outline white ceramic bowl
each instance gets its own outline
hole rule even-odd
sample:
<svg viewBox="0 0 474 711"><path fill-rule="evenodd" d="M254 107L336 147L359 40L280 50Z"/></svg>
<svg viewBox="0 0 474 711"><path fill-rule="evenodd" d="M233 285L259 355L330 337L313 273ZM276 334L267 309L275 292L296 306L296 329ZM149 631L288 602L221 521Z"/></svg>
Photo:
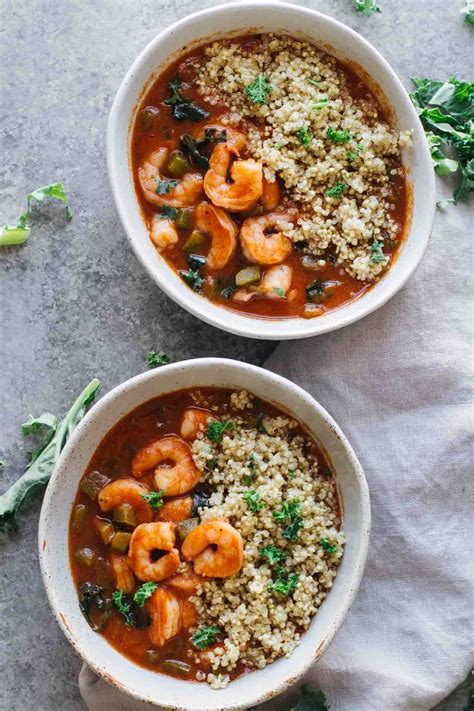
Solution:
<svg viewBox="0 0 474 711"><path fill-rule="evenodd" d="M435 187L433 167L423 130L413 106L403 86L387 62L366 40L345 25L327 16L299 6L265 0L258 2L242 2L222 5L188 16L165 29L143 50L128 72L115 98L109 119L107 137L107 154L110 182L121 221L136 254L151 276L165 293L184 308L208 323L239 335L267 339L289 339L307 337L335 330L358 320L381 306L401 288L420 262L429 241L435 209ZM413 129L413 147L404 153L403 159L413 191L413 207L408 234L397 259L387 273L369 292L350 304L317 318L268 319L245 315L215 304L191 291L158 253L149 238L136 198L129 163L129 143L131 119L144 87L165 66L191 45L198 44L218 36L234 36L249 31L264 32L275 31L305 39L324 48L340 59L357 63L367 72L393 109L394 123L399 130Z"/></svg>
<svg viewBox="0 0 474 711"><path fill-rule="evenodd" d="M52 609L66 637L91 668L107 681L138 699L173 709L201 710L247 708L280 693L297 680L324 652L346 615L358 588L366 560L370 523L369 493L363 471L351 447L340 429L324 409L306 392L291 382L264 369L232 360L206 358L177 363L136 376L117 387L98 402L79 425L63 451L47 489L42 508L39 529L39 550L42 575ZM102 438L122 417L141 404L162 394L195 386L217 386L246 389L284 409L304 424L326 453L336 474L342 505L342 526L347 538L344 555L332 589L291 657L280 659L266 668L240 678L221 690L213 690L206 684L181 681L137 666L109 645L105 638L91 630L79 609L77 594L70 572L68 553L68 522L80 479Z"/></svg>

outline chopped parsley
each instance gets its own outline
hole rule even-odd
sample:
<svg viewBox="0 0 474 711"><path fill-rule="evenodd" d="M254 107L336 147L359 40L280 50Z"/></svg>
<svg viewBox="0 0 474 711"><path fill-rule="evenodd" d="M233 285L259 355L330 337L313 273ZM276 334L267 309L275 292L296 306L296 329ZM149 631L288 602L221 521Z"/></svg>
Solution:
<svg viewBox="0 0 474 711"><path fill-rule="evenodd" d="M265 559L272 565L276 563L282 562L286 559L287 555L286 551L276 546L272 545L268 545L260 548L260 558Z"/></svg>
<svg viewBox="0 0 474 711"><path fill-rule="evenodd" d="M339 197L345 192L347 188L346 184L342 182L337 182L336 185L331 188L330 188L325 191L325 195L329 197Z"/></svg>
<svg viewBox="0 0 474 711"><path fill-rule="evenodd" d="M306 147L309 146L313 138L313 134L308 131L307 127L301 127L297 132L297 136L299 141L302 145Z"/></svg>
<svg viewBox="0 0 474 711"><path fill-rule="evenodd" d="M157 583L151 582L146 582L139 587L135 593L133 599L134 603L141 607L143 606L146 600L151 597L158 586Z"/></svg>
<svg viewBox="0 0 474 711"><path fill-rule="evenodd" d="M135 615L132 610L130 603L125 600L123 591L115 590L112 594L112 599L117 609L120 613L124 619L125 625L130 626L136 626L136 619Z"/></svg>
<svg viewBox="0 0 474 711"><path fill-rule="evenodd" d="M197 122L205 119L209 117L209 112L195 103L186 98L181 96L179 90L181 83L179 76L176 76L168 85L171 93L165 101L165 105L171 107L173 118L177 120L189 120Z"/></svg>
<svg viewBox="0 0 474 711"><path fill-rule="evenodd" d="M203 277L198 273L200 272L190 269L188 271L180 270L179 273L182 277L195 292L200 292L205 281Z"/></svg>
<svg viewBox="0 0 474 711"><path fill-rule="evenodd" d="M318 110L318 111L326 107L329 103L329 102L328 98L321 98L312 105L313 110Z"/></svg>
<svg viewBox="0 0 474 711"><path fill-rule="evenodd" d="M316 279L305 288L306 295L309 300L314 303L319 303L324 300L325 294L325 287L324 283L320 279Z"/></svg>
<svg viewBox="0 0 474 711"><path fill-rule="evenodd" d="M178 213L177 209L168 205L164 205L161 209L160 213L159 213L161 217L173 220L177 219L176 218Z"/></svg>
<svg viewBox="0 0 474 711"><path fill-rule="evenodd" d="M360 13L366 16L370 16L375 13L383 12L381 6L376 3L375 0L354 0L355 10Z"/></svg>
<svg viewBox="0 0 474 711"><path fill-rule="evenodd" d="M274 580L268 583L268 590L277 593L282 596L286 597L297 588L299 578L298 574L293 572L289 573L285 567L281 566L277 570Z"/></svg>
<svg viewBox="0 0 474 711"><path fill-rule="evenodd" d="M155 511L159 510L163 504L163 500L164 490L160 489L159 491L153 491L141 495L141 498L148 503L151 508Z"/></svg>
<svg viewBox="0 0 474 711"><path fill-rule="evenodd" d="M376 241L375 239L371 246L370 244L371 257L371 261L376 264L385 262L389 258L382 252L383 246L383 242Z"/></svg>
<svg viewBox="0 0 474 711"><path fill-rule="evenodd" d="M326 538L321 538L320 540L320 544L323 549L330 555L334 554L337 550L337 546L330 543L328 539Z"/></svg>
<svg viewBox="0 0 474 711"><path fill-rule="evenodd" d="M223 434L234 427L234 423L229 420L221 422L219 421L212 421L208 422L207 431L207 436L209 440L217 443L221 442Z"/></svg>
<svg viewBox="0 0 474 711"><path fill-rule="evenodd" d="M304 684L299 691L300 695L300 698L296 706L290 711L329 711L330 707L326 702L326 696L320 689L316 689L307 684Z"/></svg>
<svg viewBox="0 0 474 711"><path fill-rule="evenodd" d="M256 428L259 433L269 435L269 433L265 426L263 422L266 416L264 413L260 413L257 417L256 422Z"/></svg>
<svg viewBox="0 0 474 711"><path fill-rule="evenodd" d="M154 192L159 195L167 194L178 185L179 181L172 179L165 179L161 180L155 180L157 186Z"/></svg>
<svg viewBox="0 0 474 711"><path fill-rule="evenodd" d="M251 452L247 464L250 474L243 477L243 483L248 486L255 480L258 463L258 458L255 452Z"/></svg>
<svg viewBox="0 0 474 711"><path fill-rule="evenodd" d="M288 477L290 480L294 479L295 475L295 470L293 467L289 467L288 470Z"/></svg>
<svg viewBox="0 0 474 711"><path fill-rule="evenodd" d="M335 143L340 144L348 143L351 139L351 133L347 130L337 130L332 127L328 127L326 133L327 138Z"/></svg>
<svg viewBox="0 0 474 711"><path fill-rule="evenodd" d="M257 77L255 81L247 85L245 89L247 95L254 104L266 104L268 101L268 95L272 92L272 87L262 72Z"/></svg>
<svg viewBox="0 0 474 711"><path fill-rule="evenodd" d="M147 363L149 368L155 368L169 363L170 359L167 353L163 351L157 352L153 350L147 354Z"/></svg>
<svg viewBox="0 0 474 711"><path fill-rule="evenodd" d="M283 502L281 510L273 511L273 517L276 523L286 523L288 524L281 534L288 540L293 541L297 539L300 528L303 526L303 519L301 515L301 502L298 500L292 500Z"/></svg>
<svg viewBox="0 0 474 711"><path fill-rule="evenodd" d="M243 498L246 503L248 507L252 512L256 513L260 511L264 508L264 504L261 500L258 491L254 489L251 489L243 494Z"/></svg>
<svg viewBox="0 0 474 711"><path fill-rule="evenodd" d="M218 626L212 625L210 626L202 626L192 635L191 640L194 646L198 648L199 650L203 650L214 644L218 637L221 633L221 630Z"/></svg>

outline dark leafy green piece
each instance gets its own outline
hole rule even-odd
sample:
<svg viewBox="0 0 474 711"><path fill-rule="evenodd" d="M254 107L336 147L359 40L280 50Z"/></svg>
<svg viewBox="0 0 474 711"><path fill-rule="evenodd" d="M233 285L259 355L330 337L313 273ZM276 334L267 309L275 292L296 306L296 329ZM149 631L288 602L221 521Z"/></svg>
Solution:
<svg viewBox="0 0 474 711"><path fill-rule="evenodd" d="M210 116L208 111L197 104L184 97L182 97L179 91L181 83L180 78L178 77L169 82L170 94L164 103L171 108L173 117L177 120L190 120L196 122L206 119Z"/></svg>
<svg viewBox="0 0 474 711"><path fill-rule="evenodd" d="M203 650L214 644L221 633L221 630L218 626L212 625L210 626L202 626L192 635L191 640L194 646L201 650Z"/></svg>
<svg viewBox="0 0 474 711"><path fill-rule="evenodd" d="M234 427L234 424L231 420L221 422L219 421L214 421L208 422L207 431L207 435L208 439L212 441L217 443L221 442L223 434Z"/></svg>
<svg viewBox="0 0 474 711"><path fill-rule="evenodd" d="M337 546L333 544L331 544L329 540L326 538L321 538L320 540L320 544L324 551L328 553L330 555L334 554L337 550Z"/></svg>
<svg viewBox="0 0 474 711"><path fill-rule="evenodd" d="M0 531L13 530L18 529L18 512L25 499L32 496L34 492L48 482L62 450L75 428L82 419L88 406L93 402L100 384L97 379L93 379L76 400L65 417L59 424L53 435L36 454L35 459L31 461L23 475L7 489L5 493L0 496Z"/></svg>
<svg viewBox="0 0 474 711"><path fill-rule="evenodd" d="M217 143L226 142L227 138L227 134L225 130L220 131L213 128L205 128L203 139L196 139L188 134L184 134L180 141L180 149L188 158L193 165L204 170L208 170L209 166L209 159L213 149Z"/></svg>
<svg viewBox="0 0 474 711"><path fill-rule="evenodd" d="M305 288L307 298L314 303L319 303L324 300L325 294L325 285L320 279L316 279L310 284Z"/></svg>
<svg viewBox="0 0 474 711"><path fill-rule="evenodd" d="M179 181L174 179L165 179L161 180L156 180L156 186L155 193L159 195L167 194L172 190L178 185Z"/></svg>
<svg viewBox="0 0 474 711"><path fill-rule="evenodd" d="M202 268L207 264L207 260L205 256L194 254L190 254L188 258L188 263L191 270L196 271Z"/></svg>
<svg viewBox="0 0 474 711"><path fill-rule="evenodd" d="M98 585L86 582L79 587L79 607L91 628L95 631L100 631L111 613L111 609L103 597L103 588ZM90 615L92 606L94 606L103 613L97 624L93 622Z"/></svg>
<svg viewBox="0 0 474 711"><path fill-rule="evenodd" d="M259 413L259 414L256 419L256 428L259 433L269 435L269 433L264 424L264 420L266 416L265 413Z"/></svg>
<svg viewBox="0 0 474 711"><path fill-rule="evenodd" d="M170 359L167 353L163 351L157 352L153 350L147 354L147 363L149 368L155 368L169 363Z"/></svg>
<svg viewBox="0 0 474 711"><path fill-rule="evenodd" d="M173 220L177 219L176 218L178 213L177 209L168 205L164 205L161 209L159 213L161 217Z"/></svg>
<svg viewBox="0 0 474 711"><path fill-rule="evenodd" d="M300 698L296 706L289 711L329 711L330 707L327 703L325 694L320 690L305 684L299 689Z"/></svg>
<svg viewBox="0 0 474 711"><path fill-rule="evenodd" d="M66 208L66 216L67 220L72 220L72 212L70 206L68 197L61 182L57 182L50 185L44 186L36 189L27 195L27 209L19 217L15 225L5 224L0 230L0 246L8 246L21 244L27 240L30 234L29 220L33 201L42 202L48 197L59 200L65 204Z"/></svg>
<svg viewBox="0 0 474 711"><path fill-rule="evenodd" d="M444 82L425 78L412 78L415 89L410 95L425 130L429 147L436 170L441 176L457 171L458 181L451 201L455 203L462 199L466 199L474 189L474 83L460 80L453 76ZM451 151L453 156L447 155L445 151Z"/></svg>
<svg viewBox="0 0 474 711"><path fill-rule="evenodd" d="M204 278L198 273L200 272L190 269L188 271L180 270L179 273L186 283L196 292L200 292L204 283Z"/></svg>

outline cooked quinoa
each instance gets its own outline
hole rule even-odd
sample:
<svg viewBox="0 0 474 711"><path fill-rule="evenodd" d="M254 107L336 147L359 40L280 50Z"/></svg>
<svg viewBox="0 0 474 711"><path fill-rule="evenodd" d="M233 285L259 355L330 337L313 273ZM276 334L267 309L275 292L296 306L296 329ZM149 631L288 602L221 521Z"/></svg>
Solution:
<svg viewBox="0 0 474 711"><path fill-rule="evenodd" d="M344 535L341 531L335 482L330 473L319 471L313 443L310 437L301 433L298 423L285 416L250 418L240 414L251 407L252 396L242 391L231 395L230 401L232 426L224 432L220 442L211 442L203 433L193 442L193 458L213 489L208 508L199 510L202 521L222 516L241 533L244 544L244 560L242 569L234 577L211 580L203 584L191 600L195 604L200 625L217 625L222 631L219 645L205 653L213 671L207 674L207 681L214 689L223 688L230 680L230 672L242 663L251 668L262 668L279 657L291 655L332 585L343 554ZM283 518L285 506L290 506L294 515L293 519ZM271 560L264 552L269 546L274 558L276 549L280 560ZM274 584L283 579L283 587Z"/></svg>
<svg viewBox="0 0 474 711"><path fill-rule="evenodd" d="M362 281L374 281L388 265L390 258L383 253L383 246L397 243L400 227L392 216L394 201L392 184L397 175L402 175L401 148L410 145L410 132L399 133L389 126L380 113L379 106L369 93L355 99L350 92L346 73L333 57L309 44L289 37L269 34L262 37L258 49L238 42L217 41L206 48L199 79L200 91L210 103L224 101L229 108L228 123L238 125L242 120L247 122L250 154L263 163L265 176L272 181L277 175L284 183L289 201L299 207L300 215L296 225L286 224L282 230L308 254L320 257L330 249L338 263L352 276ZM266 103L253 103L245 89L263 74L271 88Z"/></svg>

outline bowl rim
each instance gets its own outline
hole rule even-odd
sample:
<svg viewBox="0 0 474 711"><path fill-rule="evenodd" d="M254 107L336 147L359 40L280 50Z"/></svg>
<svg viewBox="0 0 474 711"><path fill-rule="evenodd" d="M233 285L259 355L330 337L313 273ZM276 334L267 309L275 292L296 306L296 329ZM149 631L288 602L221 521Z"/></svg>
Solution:
<svg viewBox="0 0 474 711"><path fill-rule="evenodd" d="M435 210L435 176L427 141L418 140L424 133L416 111L402 83L385 58L361 35L343 23L327 15L305 7L275 0L244 0L221 4L187 15L168 26L152 39L138 55L127 72L117 92L110 111L107 128L107 160L109 180L117 210L124 230L135 254L150 276L163 292L183 308L205 322L223 330L240 336L273 340L285 340L310 337L342 328L368 315L382 306L402 288L421 261L428 245L433 225ZM165 271L159 274L159 269L142 251L129 215L128 208L122 200L122 191L128 191L128 186L124 187L117 159L122 143L115 139L119 118L123 111L129 111L127 104L127 91L140 67L152 58L161 43L171 36L178 34L182 28L198 19L214 17L234 8L239 11L260 9L262 18L272 7L281 9L301 18L310 18L333 28L344 35L349 43L358 43L372 58L386 77L386 84L391 82L398 95L397 102L399 108L406 112L415 131L418 153L424 182L423 229L413 232L413 224L409 225L401 248L402 253L409 241L412 245L409 262L398 276L388 284L386 279L395 265L385 273L384 277L366 294L346 305L332 311L328 315L313 319L291 318L264 318L230 310L188 290L180 290L172 268L166 263L169 274ZM128 142L130 137L130 127L134 114L133 108L129 118ZM249 25L244 23L242 31Z"/></svg>
<svg viewBox="0 0 474 711"><path fill-rule="evenodd" d="M123 679L111 677L106 670L107 662L102 666L90 659L86 644L76 638L62 613L53 584L54 576L50 570L48 538L55 519L50 513L58 484L62 480L67 462L86 430L107 411L116 399L131 391L137 386L180 370L225 367L238 379L240 372L252 373L272 385L277 384L284 391L292 391L315 411L337 437L347 457L360 492L359 513L361 531L360 542L355 554L347 587L342 594L344 604L334 615L329 627L329 631L317 649L317 656L309 655L307 661L290 675L288 671L272 689L270 694L256 691L245 703L252 706L277 696L296 683L321 656L332 641L350 609L359 588L367 559L371 522L370 496L367 481L362 467L351 445L337 423L311 394L285 377L258 366L231 359L209 357L175 362L157 369L136 375L113 388L94 404L73 432L62 451L47 487L41 508L38 531L38 545L40 569L49 604L55 618L67 639L82 659L99 677L126 694L140 701L172 709L186 711L190 707L159 702L132 690ZM218 709L237 710L242 708L241 702L226 702ZM126 414L121 414L114 424L131 412L133 408ZM192 709L202 709L206 707L196 706ZM135 663L127 659L130 664Z"/></svg>

